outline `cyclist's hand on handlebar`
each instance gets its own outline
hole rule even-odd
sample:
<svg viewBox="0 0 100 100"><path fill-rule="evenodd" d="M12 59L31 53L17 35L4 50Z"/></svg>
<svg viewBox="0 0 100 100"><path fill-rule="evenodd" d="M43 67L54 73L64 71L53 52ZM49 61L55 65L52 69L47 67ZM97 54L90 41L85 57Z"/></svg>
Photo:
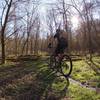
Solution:
<svg viewBox="0 0 100 100"><path fill-rule="evenodd" d="M52 44L50 42L48 45L48 48L52 48Z"/></svg>

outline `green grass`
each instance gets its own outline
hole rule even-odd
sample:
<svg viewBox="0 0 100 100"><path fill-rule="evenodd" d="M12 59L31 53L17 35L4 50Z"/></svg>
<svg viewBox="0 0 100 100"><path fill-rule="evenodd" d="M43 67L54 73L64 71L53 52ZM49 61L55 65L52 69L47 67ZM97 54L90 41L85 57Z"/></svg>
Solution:
<svg viewBox="0 0 100 100"><path fill-rule="evenodd" d="M93 57L93 61L95 65L96 63L96 65L100 70L100 57Z"/></svg>
<svg viewBox="0 0 100 100"><path fill-rule="evenodd" d="M100 76L95 73L91 67L91 66L88 65L85 61L81 60L82 61L73 61L73 71L71 77L76 80L80 81L82 83L87 83L92 86L95 87L98 85L98 81L100 84Z"/></svg>
<svg viewBox="0 0 100 100"><path fill-rule="evenodd" d="M69 94L68 95L70 96L71 100L100 100L100 95L98 94L95 93L97 92L89 90L85 88L83 88L75 84L71 84L69 87Z"/></svg>
<svg viewBox="0 0 100 100"><path fill-rule="evenodd" d="M19 100L22 100L22 97L28 98L28 100L48 100L45 98L55 98L58 100L63 100L63 98L67 97L71 100L98 100L100 99L100 95L98 94L96 94L96 92L79 86L74 83L71 83L69 86L69 82L64 79L66 78L62 77L58 77L53 71L48 68L45 60L44 61L40 59L36 61L24 61L19 64L19 66L17 66L13 64L7 64L0 67L0 70L2 70L0 73L0 79L6 79L10 78L14 80L10 83L6 84L6 86L2 86L2 83L0 87L0 88L3 92L3 97L12 97L13 99L16 98ZM74 61L73 64L73 71L71 76L72 78L81 82L85 82L93 81L93 83L91 82L90 85L93 86L100 86L99 82L100 78L90 67L91 66L87 65L84 61ZM12 70L13 68L13 72ZM68 87L68 91L67 89Z"/></svg>

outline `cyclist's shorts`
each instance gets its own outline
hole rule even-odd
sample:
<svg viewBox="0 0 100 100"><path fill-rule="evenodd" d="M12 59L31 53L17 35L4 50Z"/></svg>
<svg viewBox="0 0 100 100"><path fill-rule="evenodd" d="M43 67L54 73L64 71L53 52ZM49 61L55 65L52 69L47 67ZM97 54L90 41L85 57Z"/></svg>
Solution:
<svg viewBox="0 0 100 100"><path fill-rule="evenodd" d="M64 51L68 46L68 44L66 40L62 39L62 41L61 39L57 45L56 49L55 50L55 54L64 53Z"/></svg>

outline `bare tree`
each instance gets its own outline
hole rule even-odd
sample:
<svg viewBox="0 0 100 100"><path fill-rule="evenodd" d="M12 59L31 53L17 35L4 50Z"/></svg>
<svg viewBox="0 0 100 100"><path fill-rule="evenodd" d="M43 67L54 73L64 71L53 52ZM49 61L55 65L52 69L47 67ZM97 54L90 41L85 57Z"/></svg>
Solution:
<svg viewBox="0 0 100 100"><path fill-rule="evenodd" d="M40 27L40 21L38 17L37 22L37 27L35 36L34 47L34 54L38 55L36 54L38 54L39 45L38 42L39 44L39 39Z"/></svg>
<svg viewBox="0 0 100 100"><path fill-rule="evenodd" d="M9 16L9 13L12 5L12 0L10 0L9 2L5 0L6 3L5 5L2 12L2 17L1 17L1 46L2 46L2 60L1 63L3 64L3 63L5 63L5 41L4 40L5 39L5 29L6 29L6 25L7 25L8 17ZM4 13L7 6L6 15L4 16ZM3 18L4 18L4 22L3 22ZM4 16L4 17L3 16Z"/></svg>

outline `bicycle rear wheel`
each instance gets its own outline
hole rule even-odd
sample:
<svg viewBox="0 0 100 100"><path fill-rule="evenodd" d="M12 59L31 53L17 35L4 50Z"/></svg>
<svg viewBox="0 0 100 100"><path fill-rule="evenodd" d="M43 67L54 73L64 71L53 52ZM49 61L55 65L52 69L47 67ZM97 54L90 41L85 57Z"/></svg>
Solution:
<svg viewBox="0 0 100 100"><path fill-rule="evenodd" d="M65 77L69 77L72 71L72 62L71 58L67 55L64 55L62 60L61 63L61 72Z"/></svg>

